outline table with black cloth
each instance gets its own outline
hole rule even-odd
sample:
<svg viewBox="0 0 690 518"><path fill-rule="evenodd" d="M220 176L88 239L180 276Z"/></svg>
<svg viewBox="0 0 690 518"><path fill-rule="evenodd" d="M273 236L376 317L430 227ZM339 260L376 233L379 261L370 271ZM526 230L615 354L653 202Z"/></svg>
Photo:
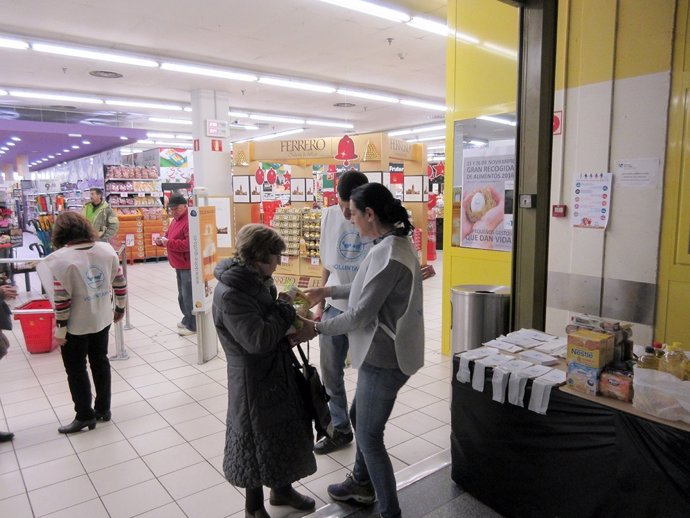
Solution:
<svg viewBox="0 0 690 518"><path fill-rule="evenodd" d="M475 391L470 384L457 381L458 356L453 359L451 427L452 478L461 488L506 517L690 517L690 427L682 423L663 422L652 417L643 417L629 404L605 398L581 396L564 387L552 389L546 416L527 410L532 382L527 383L523 408L506 402L502 404L492 400L491 369L487 367L484 392Z"/></svg>

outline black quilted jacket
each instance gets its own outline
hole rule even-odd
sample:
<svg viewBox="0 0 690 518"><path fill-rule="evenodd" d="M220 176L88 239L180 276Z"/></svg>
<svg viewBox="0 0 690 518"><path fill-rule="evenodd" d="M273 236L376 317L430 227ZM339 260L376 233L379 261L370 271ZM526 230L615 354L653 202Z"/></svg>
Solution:
<svg viewBox="0 0 690 518"><path fill-rule="evenodd" d="M297 388L294 371L288 354L289 346L284 336L295 317L295 312L291 305L276 301L276 288L260 277L257 272L233 260L225 260L216 267L215 276L220 281L214 292L213 311L214 323L227 358L228 384L228 407L226 441L223 464L225 475L229 482L238 487L283 487L315 472L316 464L313 454L313 432Z"/></svg>

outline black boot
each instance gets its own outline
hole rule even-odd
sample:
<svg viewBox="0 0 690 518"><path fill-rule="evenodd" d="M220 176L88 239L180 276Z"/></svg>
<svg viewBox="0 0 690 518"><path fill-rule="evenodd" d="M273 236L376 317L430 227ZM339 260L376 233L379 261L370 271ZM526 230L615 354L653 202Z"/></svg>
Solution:
<svg viewBox="0 0 690 518"><path fill-rule="evenodd" d="M283 488L271 488L269 501L272 506L281 506L286 505L298 510L308 511L315 508L315 500L305 495L298 493L291 485Z"/></svg>
<svg viewBox="0 0 690 518"><path fill-rule="evenodd" d="M245 518L270 518L270 517L264 507L262 507L252 512L245 510Z"/></svg>
<svg viewBox="0 0 690 518"><path fill-rule="evenodd" d="M96 420L100 420L106 422L111 420L111 411L101 412L96 411L95 414L95 418Z"/></svg>
<svg viewBox="0 0 690 518"><path fill-rule="evenodd" d="M14 436L14 434L10 432L0 432L0 443L3 442L8 442L13 440Z"/></svg>
<svg viewBox="0 0 690 518"><path fill-rule="evenodd" d="M84 428L88 427L89 430L93 430L96 425L96 417L91 419L82 421L75 419L69 424L58 428L58 433L68 434L78 432Z"/></svg>

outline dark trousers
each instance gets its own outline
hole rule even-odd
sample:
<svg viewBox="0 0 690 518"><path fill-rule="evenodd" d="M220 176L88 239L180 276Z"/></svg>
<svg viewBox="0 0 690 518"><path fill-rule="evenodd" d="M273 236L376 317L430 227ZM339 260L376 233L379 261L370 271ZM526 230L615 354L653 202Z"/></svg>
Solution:
<svg viewBox="0 0 690 518"><path fill-rule="evenodd" d="M178 293L178 303L183 316L182 322L188 330L196 331L196 316L192 314L193 308L192 283L191 278L191 270L180 269L176 269L176 274Z"/></svg>
<svg viewBox="0 0 690 518"><path fill-rule="evenodd" d="M90 420L96 416L92 407L92 398L90 381L86 368L86 359L88 358L96 392L95 405L95 412L104 414L110 410L111 396L111 374L108 356L108 341L110 324L99 332L83 335L74 335L67 332L66 343L61 348L61 353L76 414L76 419L81 421Z"/></svg>

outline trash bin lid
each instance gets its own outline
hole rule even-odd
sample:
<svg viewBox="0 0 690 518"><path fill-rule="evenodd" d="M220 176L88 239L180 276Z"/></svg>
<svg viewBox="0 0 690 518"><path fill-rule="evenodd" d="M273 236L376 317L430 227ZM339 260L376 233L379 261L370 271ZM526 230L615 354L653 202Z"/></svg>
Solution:
<svg viewBox="0 0 690 518"><path fill-rule="evenodd" d="M482 296L510 296L510 286L496 285L459 285L451 288L452 293L456 295L465 296L475 295Z"/></svg>

